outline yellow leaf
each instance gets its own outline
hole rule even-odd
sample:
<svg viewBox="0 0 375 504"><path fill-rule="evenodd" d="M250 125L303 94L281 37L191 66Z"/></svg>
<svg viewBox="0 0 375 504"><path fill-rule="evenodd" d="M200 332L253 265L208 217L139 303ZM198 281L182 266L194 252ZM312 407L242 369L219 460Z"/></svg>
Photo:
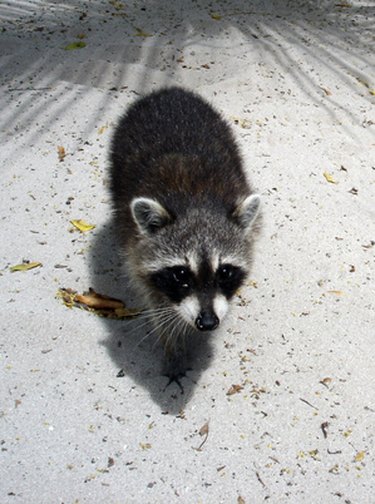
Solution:
<svg viewBox="0 0 375 504"><path fill-rule="evenodd" d="M100 135L104 133L108 128L108 124L106 124L102 126L98 129L98 134Z"/></svg>
<svg viewBox="0 0 375 504"><path fill-rule="evenodd" d="M370 91L369 89L369 93L373 96L375 96L375 89L371 89Z"/></svg>
<svg viewBox="0 0 375 504"><path fill-rule="evenodd" d="M323 172L323 175L327 181L327 182L335 184L337 184L337 183L334 179L332 175L328 172Z"/></svg>
<svg viewBox="0 0 375 504"><path fill-rule="evenodd" d="M73 220L71 221L70 221L72 225L80 231L82 232L86 232L91 230L95 228L97 226L88 223L83 220Z"/></svg>
<svg viewBox="0 0 375 504"><path fill-rule="evenodd" d="M363 460L365 457L366 452L364 451L359 451L355 456L354 460L355 462L359 462Z"/></svg>
<svg viewBox="0 0 375 504"><path fill-rule="evenodd" d="M139 444L141 449L144 450L146 450L151 449L152 445L149 443L141 443Z"/></svg>
<svg viewBox="0 0 375 504"><path fill-rule="evenodd" d="M308 454L315 460L319 460L318 451L318 449L315 449L308 452Z"/></svg>
<svg viewBox="0 0 375 504"><path fill-rule="evenodd" d="M136 28L136 31L135 36L143 37L147 38L145 37L152 37L152 34L150 34L146 32L139 28Z"/></svg>
<svg viewBox="0 0 375 504"><path fill-rule="evenodd" d="M222 19L222 17L219 13L215 12L211 13L211 18L218 21Z"/></svg>
<svg viewBox="0 0 375 504"><path fill-rule="evenodd" d="M120 10L124 9L125 6L124 5L122 2L115 0L109 0L109 2L116 10Z"/></svg>
<svg viewBox="0 0 375 504"><path fill-rule="evenodd" d="M231 118L235 124L239 126L244 129L250 129L251 127L251 123L249 119L243 118L236 116L231 116Z"/></svg>
<svg viewBox="0 0 375 504"><path fill-rule="evenodd" d="M72 43L71 43L64 47L64 50L71 51L69 50L74 50L84 48L86 47L86 43L80 40Z"/></svg>
<svg viewBox="0 0 375 504"><path fill-rule="evenodd" d="M11 265L10 270L11 272L22 271L26 271L39 267L40 267L43 265L39 262L27 262L12 266Z"/></svg>

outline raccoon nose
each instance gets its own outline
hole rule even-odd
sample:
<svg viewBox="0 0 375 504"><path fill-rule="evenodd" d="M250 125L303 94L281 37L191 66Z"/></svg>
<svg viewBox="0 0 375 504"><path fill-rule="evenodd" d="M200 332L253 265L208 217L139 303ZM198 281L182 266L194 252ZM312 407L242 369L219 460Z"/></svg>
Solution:
<svg viewBox="0 0 375 504"><path fill-rule="evenodd" d="M211 311L202 311L198 316L195 322L198 329L202 331L211 330L213 330L217 328L219 324L219 320L215 313Z"/></svg>

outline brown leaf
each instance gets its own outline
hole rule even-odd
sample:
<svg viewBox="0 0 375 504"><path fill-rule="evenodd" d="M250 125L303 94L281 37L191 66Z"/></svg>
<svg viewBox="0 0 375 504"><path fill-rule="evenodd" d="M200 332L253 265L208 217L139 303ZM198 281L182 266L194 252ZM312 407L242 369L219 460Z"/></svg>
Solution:
<svg viewBox="0 0 375 504"><path fill-rule="evenodd" d="M240 392L244 387L242 385L236 384L232 384L232 385L227 392L226 395L230 396Z"/></svg>
<svg viewBox="0 0 375 504"><path fill-rule="evenodd" d="M200 436L208 435L209 431L209 422L207 422L200 428L199 433Z"/></svg>
<svg viewBox="0 0 375 504"><path fill-rule="evenodd" d="M124 304L121 300L114 299L96 292L90 288L88 293L80 294L76 294L74 300L79 303L84 304L90 308L101 309L109 309L116 310L114 309L124 308Z"/></svg>
<svg viewBox="0 0 375 504"><path fill-rule="evenodd" d="M79 294L75 291L71 289L60 288L57 293L56 297L62 300L65 305L70 308L75 307L85 309L99 316L114 319L122 319L136 316L140 314L140 309L127 308L123 301L95 292L91 287L87 293Z"/></svg>
<svg viewBox="0 0 375 504"><path fill-rule="evenodd" d="M64 147L62 146L58 146L57 149L58 154L58 158L60 162L64 161L65 155L66 157L66 152Z"/></svg>
<svg viewBox="0 0 375 504"><path fill-rule="evenodd" d="M327 96L333 95L332 94L332 92L327 88L321 87L321 88L325 94Z"/></svg>

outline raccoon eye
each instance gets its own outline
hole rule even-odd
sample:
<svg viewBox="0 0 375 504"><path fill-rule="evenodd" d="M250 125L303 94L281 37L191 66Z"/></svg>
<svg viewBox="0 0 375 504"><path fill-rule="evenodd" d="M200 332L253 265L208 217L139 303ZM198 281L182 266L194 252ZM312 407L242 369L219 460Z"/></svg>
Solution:
<svg viewBox="0 0 375 504"><path fill-rule="evenodd" d="M234 268L230 265L224 265L220 266L217 272L218 277L219 281L227 281L233 277L234 272Z"/></svg>
<svg viewBox="0 0 375 504"><path fill-rule="evenodd" d="M245 277L245 272L241 268L227 264L222 264L218 269L216 273L216 278L218 285L224 294L228 299L233 296L235 292L241 285Z"/></svg>
<svg viewBox="0 0 375 504"><path fill-rule="evenodd" d="M188 269L187 268L179 267L175 267L177 268L173 268L172 273L173 280L181 287L185 288L189 288L190 286L190 273Z"/></svg>

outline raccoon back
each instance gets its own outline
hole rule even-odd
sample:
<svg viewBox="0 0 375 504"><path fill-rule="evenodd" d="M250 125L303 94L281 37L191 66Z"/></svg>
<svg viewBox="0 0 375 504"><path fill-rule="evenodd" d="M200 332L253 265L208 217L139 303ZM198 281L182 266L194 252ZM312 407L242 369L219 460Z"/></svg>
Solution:
<svg viewBox="0 0 375 504"><path fill-rule="evenodd" d="M111 148L111 187L116 213L121 220L130 221L129 204L133 197L142 196L158 199L172 214L180 214L192 206L196 207L208 205L216 207L224 212L231 212L240 199L251 192L245 176L239 151L229 126L209 104L197 95L180 88L170 88L155 92L135 102L120 120L114 135Z"/></svg>

